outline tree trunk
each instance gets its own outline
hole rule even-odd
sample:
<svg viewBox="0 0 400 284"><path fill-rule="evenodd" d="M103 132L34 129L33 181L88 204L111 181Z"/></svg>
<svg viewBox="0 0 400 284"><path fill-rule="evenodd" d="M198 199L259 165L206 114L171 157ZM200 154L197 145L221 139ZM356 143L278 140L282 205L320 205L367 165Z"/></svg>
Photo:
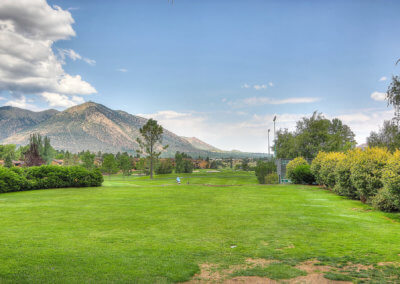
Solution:
<svg viewBox="0 0 400 284"><path fill-rule="evenodd" d="M150 179L153 179L153 157L150 157Z"/></svg>

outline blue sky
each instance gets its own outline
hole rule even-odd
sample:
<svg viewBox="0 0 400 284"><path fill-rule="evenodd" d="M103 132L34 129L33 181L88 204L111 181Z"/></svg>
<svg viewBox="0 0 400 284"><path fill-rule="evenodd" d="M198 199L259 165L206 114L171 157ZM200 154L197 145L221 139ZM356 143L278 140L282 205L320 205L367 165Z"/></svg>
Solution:
<svg viewBox="0 0 400 284"><path fill-rule="evenodd" d="M195 136L223 149L237 149L247 151L266 151L266 132L272 125L272 116L278 115L277 127L294 128L296 120L317 110L330 118L339 117L351 126L359 143L363 143L371 130L377 130L384 120L391 117L391 110L382 99L392 75L400 73L400 66L394 66L400 55L400 16L400 1L228 1L205 0L199 1L175 0L173 5L166 0L148 1L70 1L48 1L49 6L57 5L72 17L74 22L69 24L75 32L53 39L52 50L62 63L63 74L78 75L93 88L70 93L52 89L38 96L35 90L16 91L15 87L4 87L0 103L42 109L50 106L61 109L68 105L90 100L101 103L113 109L121 109L133 114L156 118L168 129L180 135ZM71 50L81 58L71 55ZM59 104L55 98L64 99ZM61 92L63 97L55 97Z"/></svg>

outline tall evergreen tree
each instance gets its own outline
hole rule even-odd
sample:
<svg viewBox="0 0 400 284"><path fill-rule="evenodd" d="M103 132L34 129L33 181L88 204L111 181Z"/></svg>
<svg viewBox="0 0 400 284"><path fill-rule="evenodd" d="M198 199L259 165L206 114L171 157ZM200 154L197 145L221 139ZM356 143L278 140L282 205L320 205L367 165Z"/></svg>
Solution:
<svg viewBox="0 0 400 284"><path fill-rule="evenodd" d="M157 123L157 121L150 118L144 126L140 128L140 133L143 139L137 137L137 141L140 147L142 153L145 153L150 161L150 178L153 179L153 171L155 160L158 159L162 151L157 151L156 145L162 143L163 127ZM162 150L164 150L169 146L161 147Z"/></svg>

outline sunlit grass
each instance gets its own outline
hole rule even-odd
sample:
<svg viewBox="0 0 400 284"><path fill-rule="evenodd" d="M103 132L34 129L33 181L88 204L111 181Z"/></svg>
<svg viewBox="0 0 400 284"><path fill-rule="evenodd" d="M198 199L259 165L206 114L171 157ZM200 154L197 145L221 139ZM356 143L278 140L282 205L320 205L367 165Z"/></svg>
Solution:
<svg viewBox="0 0 400 284"><path fill-rule="evenodd" d="M375 211L357 201L348 200L316 187L287 185L257 185L254 173L227 171L216 173L201 172L182 176L182 184L176 185L176 174L158 176L153 180L143 177L105 177L104 186L99 188L76 188L9 193L0 195L0 282L124 282L169 282L190 280L199 270L199 263L213 263L225 266L244 263L246 258L260 258L280 260L284 268L304 260L317 258L327 264L338 265L348 262L370 264L386 261L400 261L400 224L394 221L397 215L390 215ZM260 273L280 276L269 269L262 269ZM397 274L398 270L389 270Z"/></svg>

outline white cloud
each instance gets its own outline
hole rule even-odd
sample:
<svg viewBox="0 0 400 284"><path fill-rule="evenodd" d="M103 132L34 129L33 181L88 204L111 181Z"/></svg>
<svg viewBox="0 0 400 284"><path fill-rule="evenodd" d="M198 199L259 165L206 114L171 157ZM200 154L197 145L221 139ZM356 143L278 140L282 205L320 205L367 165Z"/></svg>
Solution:
<svg viewBox="0 0 400 284"><path fill-rule="evenodd" d="M252 87L256 90L260 90L267 89L267 85L264 84L260 85L257 84Z"/></svg>
<svg viewBox="0 0 400 284"><path fill-rule="evenodd" d="M41 95L44 100L52 107L57 107L68 108L85 102L83 98L78 96L72 96L72 97L55 93L43 92Z"/></svg>
<svg viewBox="0 0 400 284"><path fill-rule="evenodd" d="M274 85L274 83L272 82L270 82L268 83L270 87L273 87Z"/></svg>
<svg viewBox="0 0 400 284"><path fill-rule="evenodd" d="M25 109L35 110L39 110L37 107L29 103L33 101L27 99L25 96L21 95L19 96L14 96L14 98L8 101L3 105L6 106L11 106L20 108Z"/></svg>
<svg viewBox="0 0 400 284"><path fill-rule="evenodd" d="M247 89L251 87L249 84L245 83L240 87L243 88Z"/></svg>
<svg viewBox="0 0 400 284"><path fill-rule="evenodd" d="M128 70L124 68L121 68L117 69L117 71L125 73L126 72L128 72Z"/></svg>
<svg viewBox="0 0 400 284"><path fill-rule="evenodd" d="M384 76L380 78L379 81L386 81L387 79L388 78Z"/></svg>
<svg viewBox="0 0 400 284"><path fill-rule="evenodd" d="M303 97L295 98L279 99L275 99L267 97L251 97L242 100L232 104L237 105L245 105L250 106L259 105L272 104L270 105L288 104L292 104L311 103L316 102L320 100L320 98L314 97Z"/></svg>
<svg viewBox="0 0 400 284"><path fill-rule="evenodd" d="M371 98L376 101L385 101L386 99L386 93L378 92L374 92L371 94Z"/></svg>
<svg viewBox="0 0 400 284"><path fill-rule="evenodd" d="M55 55L52 48L55 41L68 39L76 35L72 27L74 21L69 11L63 10L57 6L50 7L45 0L1 0L0 5L0 91L10 91L18 95L35 94L40 94L44 92L69 95L97 93L94 87L82 79L80 75L71 75L66 73L63 68L63 59ZM73 60L85 59L73 50L68 50L67 56ZM95 62L87 58L87 62L92 64ZM9 102L16 103L16 99Z"/></svg>
<svg viewBox="0 0 400 284"><path fill-rule="evenodd" d="M59 49L58 51L61 58L63 64L65 64L65 58L67 57L73 60L74 61L78 60L82 60L92 66L96 64L96 61L82 56L78 53L71 49Z"/></svg>
<svg viewBox="0 0 400 284"><path fill-rule="evenodd" d="M0 97L0 100L6 100L6 98L2 97Z"/></svg>

